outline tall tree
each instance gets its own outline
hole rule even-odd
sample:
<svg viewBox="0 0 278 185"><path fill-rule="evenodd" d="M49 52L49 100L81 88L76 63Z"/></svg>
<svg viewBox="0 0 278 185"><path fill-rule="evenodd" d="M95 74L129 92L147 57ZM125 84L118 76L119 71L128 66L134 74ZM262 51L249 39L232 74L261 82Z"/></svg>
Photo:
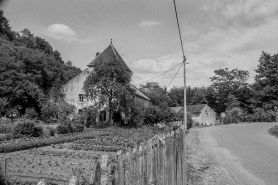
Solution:
<svg viewBox="0 0 278 185"><path fill-rule="evenodd" d="M151 102L154 106L169 106L171 99L168 94L166 88L161 87L157 82L148 82L147 84L143 85L141 85L139 89L147 96L150 98Z"/></svg>
<svg viewBox="0 0 278 185"><path fill-rule="evenodd" d="M260 107L264 109L270 109L274 110L274 106L278 107L278 60L278 54L271 55L265 52L262 52L262 54L259 60L259 64L256 70L255 70L257 74L255 77L255 82L253 86L254 100L255 107Z"/></svg>
<svg viewBox="0 0 278 185"><path fill-rule="evenodd" d="M229 100L229 96L233 95L232 97L240 99L242 92L243 89L248 89L248 84L245 82L248 80L249 76L249 72L247 71L236 69L228 70L228 68L224 68L226 69L219 69L214 71L215 75L211 78L212 83L211 88L213 89L214 93L214 97L216 101L215 104L216 111L218 114L225 111L228 105Z"/></svg>
<svg viewBox="0 0 278 185"><path fill-rule="evenodd" d="M96 62L93 70L85 80L83 89L84 89L86 97L91 100L94 101L103 107L108 104L109 118L108 122L111 124L112 112L118 108L119 106L123 105L123 102L127 102L127 98L128 99L132 100L134 96L134 92L131 88L130 84L132 73L129 69L126 68L123 64L118 61L116 55L114 58L108 55L101 58Z"/></svg>

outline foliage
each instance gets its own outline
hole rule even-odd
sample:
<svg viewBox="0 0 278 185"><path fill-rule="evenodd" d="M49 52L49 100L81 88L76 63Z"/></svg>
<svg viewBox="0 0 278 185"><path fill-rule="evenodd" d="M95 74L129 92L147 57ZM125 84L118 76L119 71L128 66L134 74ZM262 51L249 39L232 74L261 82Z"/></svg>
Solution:
<svg viewBox="0 0 278 185"><path fill-rule="evenodd" d="M144 105L142 103L134 102L133 103L130 107L130 111L128 112L126 116L127 118L127 122L128 126L135 127L140 127L144 124L144 120L145 110L146 112Z"/></svg>
<svg viewBox="0 0 278 185"><path fill-rule="evenodd" d="M245 100L239 98L241 98L241 90L244 89L248 88L248 84L245 82L248 80L249 76L249 72L247 71L236 69L232 69L230 72L227 67L224 69L214 70L215 75L211 78L212 84L211 86L213 90L213 95L216 100L214 108L218 114L225 111L227 107L228 99L229 96L232 95L240 101L244 101Z"/></svg>
<svg viewBox="0 0 278 185"><path fill-rule="evenodd" d="M267 110L274 110L274 107L278 107L278 83L277 85L278 77L278 54L271 55L265 52L262 52L262 54L259 60L259 64L256 70L254 71L257 73L255 77L255 82L253 86L253 88L254 100L253 98L254 107L260 107Z"/></svg>
<svg viewBox="0 0 278 185"><path fill-rule="evenodd" d="M113 111L116 111L117 108L126 104L122 102L127 102L133 99L134 91L129 84L131 80L132 72L127 69L124 65L120 63L116 57L103 56L103 57L98 59L96 63L93 70L85 80L83 89L84 89L86 97L94 101L100 105L100 107L104 107L108 103L109 118L108 122L111 122L112 114Z"/></svg>
<svg viewBox="0 0 278 185"><path fill-rule="evenodd" d="M58 101L60 102L55 103L51 100L47 100L42 106L41 111L41 118L46 122L54 122L68 119L69 116L75 112L75 108L74 106L69 104L63 100Z"/></svg>
<svg viewBox="0 0 278 185"><path fill-rule="evenodd" d="M29 119L24 119L24 118L22 119L18 119L15 123L14 129L13 131L13 135L16 135L33 136L35 132L35 123L34 121Z"/></svg>
<svg viewBox="0 0 278 185"><path fill-rule="evenodd" d="M275 125L275 126L269 129L269 133L277 137L278 137L278 125Z"/></svg>
<svg viewBox="0 0 278 185"><path fill-rule="evenodd" d="M60 124L57 128L57 134L65 134L70 133L70 130L68 125L66 124Z"/></svg>
<svg viewBox="0 0 278 185"><path fill-rule="evenodd" d="M206 93L207 89L204 87L195 87L193 88L189 86L186 89L186 95L187 105L205 104L209 102L207 101L206 97ZM176 87L172 87L168 93L172 101L170 102L169 106L173 107L182 106L184 105L184 88L182 87L178 88Z"/></svg>
<svg viewBox="0 0 278 185"><path fill-rule="evenodd" d="M149 97L152 104L152 105L157 106L164 106L164 107L169 105L171 101L171 99L168 94L167 91L167 89L159 86L160 85L156 82L147 82L147 84L145 85L140 85L140 86L139 90L144 93L147 97Z"/></svg>
<svg viewBox="0 0 278 185"><path fill-rule="evenodd" d="M14 112L15 108L19 112L20 116L24 115L26 109L33 108L38 114L40 116L41 103L43 102L43 98L47 97L56 84L60 79L61 85L81 72L81 70L73 66L69 66L65 65L58 51L53 49L49 43L45 40L32 34L30 30L26 29L23 30L19 33L12 31L7 19L3 16L3 12L1 9L0 14L0 72L0 114L3 116L11 116L11 112Z"/></svg>

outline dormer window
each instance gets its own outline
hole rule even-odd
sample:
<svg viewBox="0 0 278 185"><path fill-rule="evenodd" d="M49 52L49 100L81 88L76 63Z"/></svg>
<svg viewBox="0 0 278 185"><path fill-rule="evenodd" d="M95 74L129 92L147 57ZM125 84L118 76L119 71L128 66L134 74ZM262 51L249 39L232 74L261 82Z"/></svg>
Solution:
<svg viewBox="0 0 278 185"><path fill-rule="evenodd" d="M79 94L79 102L82 102L83 104L84 100L84 94Z"/></svg>

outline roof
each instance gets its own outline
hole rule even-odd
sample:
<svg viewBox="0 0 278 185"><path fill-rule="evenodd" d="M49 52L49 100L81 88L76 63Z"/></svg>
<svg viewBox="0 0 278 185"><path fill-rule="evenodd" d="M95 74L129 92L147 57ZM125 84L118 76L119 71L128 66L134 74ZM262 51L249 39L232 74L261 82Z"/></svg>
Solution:
<svg viewBox="0 0 278 185"><path fill-rule="evenodd" d="M91 67L93 67L96 63L104 58L115 57L117 61L121 63L123 65L131 72L132 72L128 66L126 64L115 48L112 43L111 41L111 44L102 52L86 66Z"/></svg>
<svg viewBox="0 0 278 185"><path fill-rule="evenodd" d="M170 109L177 113L184 107L170 107Z"/></svg>
<svg viewBox="0 0 278 185"><path fill-rule="evenodd" d="M193 105L187 106L187 112L196 113L200 113L203 108L206 104L200 104L196 105ZM184 109L182 105L182 108L181 106L179 107L170 107L170 109L177 113L179 113L177 112L183 113Z"/></svg>
<svg viewBox="0 0 278 185"><path fill-rule="evenodd" d="M141 97L145 99L150 101L150 99L145 95L135 86L131 84L130 83L131 87L135 90L135 93L136 95Z"/></svg>
<svg viewBox="0 0 278 185"><path fill-rule="evenodd" d="M185 107L187 108L187 112L189 112L193 114L194 113L200 113L202 109L203 109L206 104L200 104L196 105L192 105ZM182 109L179 110L179 112L183 112L184 110L183 106Z"/></svg>

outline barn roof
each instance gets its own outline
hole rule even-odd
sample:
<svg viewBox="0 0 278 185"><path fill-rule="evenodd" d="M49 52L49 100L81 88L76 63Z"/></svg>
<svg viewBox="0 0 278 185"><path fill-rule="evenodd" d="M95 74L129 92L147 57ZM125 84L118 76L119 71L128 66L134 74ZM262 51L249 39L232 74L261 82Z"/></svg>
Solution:
<svg viewBox="0 0 278 185"><path fill-rule="evenodd" d="M181 107L170 107L170 109L177 113L182 109L184 108L180 106Z"/></svg>
<svg viewBox="0 0 278 185"><path fill-rule="evenodd" d="M206 104L199 104L197 105L193 105L187 106L187 111L193 113L200 113L202 109L203 109Z"/></svg>
<svg viewBox="0 0 278 185"><path fill-rule="evenodd" d="M200 104L196 105L191 105L187 106L187 112L194 113L200 113L203 108L206 104ZM181 113L183 113L184 109L183 107L170 107L173 111Z"/></svg>
<svg viewBox="0 0 278 185"><path fill-rule="evenodd" d="M93 67L98 61L103 59L104 58L114 58L123 65L131 72L133 72L130 69L126 64L115 48L112 43L111 41L111 44L102 52L86 66L91 67Z"/></svg>
<svg viewBox="0 0 278 185"><path fill-rule="evenodd" d="M131 84L130 83L131 87L135 90L135 93L136 95L141 97L145 99L150 101L150 99L145 95L135 86Z"/></svg>

